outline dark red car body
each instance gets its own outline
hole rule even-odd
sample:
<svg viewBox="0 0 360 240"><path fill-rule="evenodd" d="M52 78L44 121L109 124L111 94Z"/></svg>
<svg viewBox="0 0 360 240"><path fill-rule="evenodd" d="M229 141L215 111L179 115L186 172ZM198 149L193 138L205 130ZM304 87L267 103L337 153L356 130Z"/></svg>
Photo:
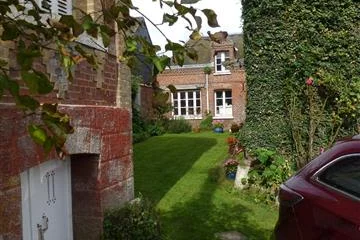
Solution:
<svg viewBox="0 0 360 240"><path fill-rule="evenodd" d="M336 144L330 149L322 154L312 161L281 186L279 194L280 209L279 210L279 218L274 232L277 240L303 240L322 239L330 240L334 239L343 240L351 240L360 239L360 198L358 189L360 189L360 140L357 136L350 139L344 140Z"/></svg>

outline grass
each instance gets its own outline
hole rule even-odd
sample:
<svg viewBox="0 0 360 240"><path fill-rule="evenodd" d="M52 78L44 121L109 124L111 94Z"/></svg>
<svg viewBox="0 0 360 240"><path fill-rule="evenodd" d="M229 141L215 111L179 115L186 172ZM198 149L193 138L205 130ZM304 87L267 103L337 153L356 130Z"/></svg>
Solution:
<svg viewBox="0 0 360 240"><path fill-rule="evenodd" d="M233 183L224 179L221 164L227 156L226 134L216 134L209 132L203 133L171 134L152 138L134 146L134 162L135 190L155 202L161 214L163 229L168 240L187 240L191 239L202 240L215 239L214 234L218 232L231 231L240 231L250 239L268 239L271 233L277 218L277 209L266 205L256 204L250 196L233 188Z"/></svg>

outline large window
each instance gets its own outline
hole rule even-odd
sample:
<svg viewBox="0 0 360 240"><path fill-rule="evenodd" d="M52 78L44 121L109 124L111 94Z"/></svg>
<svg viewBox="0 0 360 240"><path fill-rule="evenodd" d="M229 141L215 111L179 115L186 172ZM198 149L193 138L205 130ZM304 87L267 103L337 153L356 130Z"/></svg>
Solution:
<svg viewBox="0 0 360 240"><path fill-rule="evenodd" d="M217 52L215 56L215 72L219 73L224 72L229 72L229 70L227 70L223 64L225 61L229 61L230 60L229 55L229 51L220 51L222 52Z"/></svg>
<svg viewBox="0 0 360 240"><path fill-rule="evenodd" d="M222 91L215 91L215 116L220 117L232 117L232 94L231 90L224 90Z"/></svg>
<svg viewBox="0 0 360 240"><path fill-rule="evenodd" d="M186 91L179 91L173 94L172 95L173 115L176 116L181 116L185 118L197 118L201 117L201 109L200 94L200 90L188 90Z"/></svg>
<svg viewBox="0 0 360 240"><path fill-rule="evenodd" d="M349 156L345 158L340 160L323 171L318 177L319 181L324 183L328 186L339 191L357 198L360 199L360 155L355 155L353 156Z"/></svg>

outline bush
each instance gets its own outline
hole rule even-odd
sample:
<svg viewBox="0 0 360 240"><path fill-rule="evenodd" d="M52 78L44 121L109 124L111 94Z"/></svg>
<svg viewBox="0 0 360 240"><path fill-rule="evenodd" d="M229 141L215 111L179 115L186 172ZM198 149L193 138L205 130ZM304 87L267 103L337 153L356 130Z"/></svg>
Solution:
<svg viewBox="0 0 360 240"><path fill-rule="evenodd" d="M255 150L255 159L252 164L252 168L248 175L247 183L250 188L257 191L258 195L256 196L267 202L274 202L278 193L279 186L292 175L293 171L290 162L280 155L275 152L275 151L263 148Z"/></svg>
<svg viewBox="0 0 360 240"><path fill-rule="evenodd" d="M212 127L213 118L211 114L207 114L205 119L201 121L201 122L199 126L201 130L211 130L213 126Z"/></svg>
<svg viewBox="0 0 360 240"><path fill-rule="evenodd" d="M192 128L190 124L185 119L181 118L179 119L170 120L168 123L167 130L167 132L172 133L180 133L191 132Z"/></svg>
<svg viewBox="0 0 360 240"><path fill-rule="evenodd" d="M231 133L235 133L239 132L239 131L243 124L239 124L241 125L234 123L233 122L230 128L231 132Z"/></svg>
<svg viewBox="0 0 360 240"><path fill-rule="evenodd" d="M153 121L152 123L147 126L147 130L151 137L152 136L158 136L163 135L166 131L164 125L165 124L161 121Z"/></svg>
<svg viewBox="0 0 360 240"><path fill-rule="evenodd" d="M104 240L158 240L162 239L161 236L160 224L159 215L156 211L153 205L147 200L141 197L128 204L124 207L120 208L116 208L106 211L105 214L103 226L104 230L103 237Z"/></svg>

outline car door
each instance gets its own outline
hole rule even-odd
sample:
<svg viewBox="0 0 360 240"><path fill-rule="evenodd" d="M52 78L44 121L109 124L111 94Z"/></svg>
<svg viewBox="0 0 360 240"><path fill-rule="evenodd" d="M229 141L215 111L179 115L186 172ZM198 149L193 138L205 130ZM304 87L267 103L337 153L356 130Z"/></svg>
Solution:
<svg viewBox="0 0 360 240"><path fill-rule="evenodd" d="M326 192L331 195L334 200L330 201L317 201L318 203L323 202L313 208L313 217L315 221L316 228L321 230L320 239L360 239L360 158L360 154L351 154L334 160L323 167L314 175L313 179L316 185Z"/></svg>

